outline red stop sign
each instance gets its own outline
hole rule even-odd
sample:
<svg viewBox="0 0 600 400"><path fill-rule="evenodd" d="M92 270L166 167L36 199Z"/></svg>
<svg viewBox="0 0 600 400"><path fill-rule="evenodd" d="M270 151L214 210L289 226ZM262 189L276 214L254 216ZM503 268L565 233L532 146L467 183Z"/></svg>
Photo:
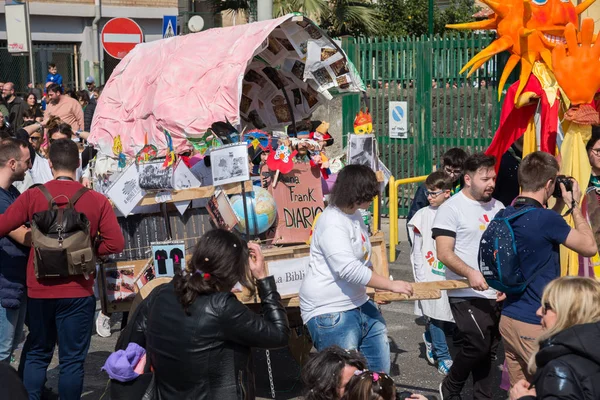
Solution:
<svg viewBox="0 0 600 400"><path fill-rule="evenodd" d="M122 59L139 43L143 43L143 33L139 25L131 19L127 18L113 18L105 24L101 32L101 40L104 50L111 56L117 59Z"/></svg>

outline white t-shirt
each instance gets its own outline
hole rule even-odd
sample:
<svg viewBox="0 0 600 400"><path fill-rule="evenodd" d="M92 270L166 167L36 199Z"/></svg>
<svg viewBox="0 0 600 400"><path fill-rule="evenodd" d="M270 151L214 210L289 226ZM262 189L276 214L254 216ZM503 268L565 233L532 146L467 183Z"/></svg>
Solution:
<svg viewBox="0 0 600 400"><path fill-rule="evenodd" d="M446 280L446 267L437 259L437 252L431 230L438 208L429 206L419 210L408 223L409 236L413 244L410 257L413 268L415 282L430 282ZM424 315L434 319L443 321L454 322L453 317L448 300L448 291L442 290L440 299L430 300L421 300L415 301L415 314L422 316Z"/></svg>
<svg viewBox="0 0 600 400"><path fill-rule="evenodd" d="M440 229L456 233L454 250L455 254L471 268L479 271L478 258L480 240L484 231L497 212L504 208L503 204L495 199L487 203L483 203L470 199L461 191L443 204L439 208L433 224L433 229ZM448 290L448 297L475 297L496 299L496 291L491 288L483 292L472 289ZM446 276L447 280L465 279L446 268Z"/></svg>
<svg viewBox="0 0 600 400"><path fill-rule="evenodd" d="M37 153L30 171L32 179L34 184L44 184L54 179L49 163L49 160ZM78 181L81 179L83 172L80 165L76 171L76 177Z"/></svg>
<svg viewBox="0 0 600 400"><path fill-rule="evenodd" d="M345 311L362 306L369 298L366 293L366 285L372 277L371 262L371 247L367 228L363 221L360 211L350 215L333 206L328 206L320 216L315 227L311 243L309 264L299 292L301 315L305 324L315 316L329 313Z"/></svg>

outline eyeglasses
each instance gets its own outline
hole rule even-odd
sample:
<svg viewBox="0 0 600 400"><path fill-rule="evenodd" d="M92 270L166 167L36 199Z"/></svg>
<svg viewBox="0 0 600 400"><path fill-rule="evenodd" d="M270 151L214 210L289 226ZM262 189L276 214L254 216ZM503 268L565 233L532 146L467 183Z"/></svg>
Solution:
<svg viewBox="0 0 600 400"><path fill-rule="evenodd" d="M433 192L426 190L425 193L426 197L427 197L431 196L434 200L437 197L441 194L445 192L444 190L441 190Z"/></svg>
<svg viewBox="0 0 600 400"><path fill-rule="evenodd" d="M450 175L458 175L462 174L462 169L452 169L451 167L445 166L447 167L444 167L445 172Z"/></svg>
<svg viewBox="0 0 600 400"><path fill-rule="evenodd" d="M553 311L553 309L549 303L547 302L545 302L542 307L542 314L545 315L546 315L547 311Z"/></svg>
<svg viewBox="0 0 600 400"><path fill-rule="evenodd" d="M600 157L600 148L595 148L597 149L592 149L590 150L593 155L597 157Z"/></svg>

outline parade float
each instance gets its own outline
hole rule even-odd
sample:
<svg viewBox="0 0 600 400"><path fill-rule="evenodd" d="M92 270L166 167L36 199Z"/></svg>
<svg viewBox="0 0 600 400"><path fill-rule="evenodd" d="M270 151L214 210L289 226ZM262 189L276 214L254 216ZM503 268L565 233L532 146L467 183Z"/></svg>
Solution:
<svg viewBox="0 0 600 400"><path fill-rule="evenodd" d="M364 91L364 85L338 43L307 18L293 14L281 18L246 25L216 29L137 45L117 66L106 84L97 106L88 141L99 151L93 164L93 187L113 202L126 242L125 250L100 266L99 284L104 312L128 311L137 293L154 278L169 277L182 270L202 234L215 226L234 231L262 244L269 273L274 275L286 307L298 307L298 292L308 260L309 248L307 244L315 218L325 207L324 196L343 164L339 159L331 160L326 148L333 142L327 122L310 119L314 111L337 95ZM348 162L361 162L377 169L377 150L369 113L365 111L357 119L357 139L351 139ZM373 229L373 265L384 276L388 275L384 236ZM260 302L240 291L237 296L246 303Z"/></svg>
<svg viewBox="0 0 600 400"><path fill-rule="evenodd" d="M502 156L521 137L523 141L523 157L537 149L557 156L561 166L560 173L576 179L582 189L582 209L592 227L597 238L600 231L600 219L595 212L587 212L599 209L600 195L594 186L588 188L591 172L586 145L591 136L591 125L599 125L598 102L597 94L600 87L600 41L594 33L594 21L586 18L580 24L579 17L595 0L586 0L575 6L570 1L558 0L531 1L519 0L501 1L482 0L494 13L486 20L447 26L454 29L469 30L496 30L497 39L471 59L464 67L462 72L469 70L469 76L494 56L505 51L511 53L499 81L498 94L500 99L509 75L520 63L519 80L508 88L502 108L500 124L491 144L485 153L496 156L498 170ZM561 275L579 275L600 277L600 259L597 254L590 259L581 257L561 245ZM566 221L573 227L573 217L567 214Z"/></svg>

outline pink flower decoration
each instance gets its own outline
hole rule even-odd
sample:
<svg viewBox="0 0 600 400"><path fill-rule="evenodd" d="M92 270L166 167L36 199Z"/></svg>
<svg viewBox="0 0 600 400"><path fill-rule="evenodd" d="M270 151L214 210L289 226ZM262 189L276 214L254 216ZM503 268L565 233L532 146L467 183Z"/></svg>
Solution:
<svg viewBox="0 0 600 400"><path fill-rule="evenodd" d="M375 372L373 374L373 381L376 382L379 380L379 374Z"/></svg>

